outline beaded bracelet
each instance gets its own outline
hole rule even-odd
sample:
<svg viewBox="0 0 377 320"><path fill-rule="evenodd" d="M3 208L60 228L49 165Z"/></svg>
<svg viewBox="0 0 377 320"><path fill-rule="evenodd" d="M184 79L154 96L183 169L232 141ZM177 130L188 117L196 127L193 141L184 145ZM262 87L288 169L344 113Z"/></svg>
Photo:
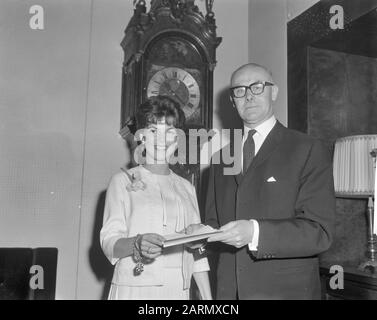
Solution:
<svg viewBox="0 0 377 320"><path fill-rule="evenodd" d="M136 263L136 265L134 269L134 275L140 275L144 270L144 265L142 261L142 258L140 254L139 249L137 246L141 236L142 235L138 234L135 239L133 243L133 257Z"/></svg>

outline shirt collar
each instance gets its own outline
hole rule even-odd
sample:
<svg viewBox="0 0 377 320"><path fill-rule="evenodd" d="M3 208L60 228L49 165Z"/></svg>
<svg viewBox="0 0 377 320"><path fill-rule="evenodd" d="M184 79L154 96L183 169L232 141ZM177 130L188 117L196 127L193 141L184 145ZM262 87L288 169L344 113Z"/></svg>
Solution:
<svg viewBox="0 0 377 320"><path fill-rule="evenodd" d="M257 131L257 133L261 135L265 138L270 132L276 123L277 121L274 115L271 116L271 117L253 129ZM252 129L244 125L244 136L247 136L249 131Z"/></svg>

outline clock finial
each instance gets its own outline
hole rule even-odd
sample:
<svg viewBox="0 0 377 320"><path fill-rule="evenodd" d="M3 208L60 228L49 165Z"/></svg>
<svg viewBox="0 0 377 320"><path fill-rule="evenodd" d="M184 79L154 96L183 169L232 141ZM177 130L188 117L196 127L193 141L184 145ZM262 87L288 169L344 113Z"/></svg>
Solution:
<svg viewBox="0 0 377 320"><path fill-rule="evenodd" d="M208 23L211 27L215 26L215 21L214 17L215 15L212 9L213 9L214 0L206 0L206 7L207 13L205 17Z"/></svg>
<svg viewBox="0 0 377 320"><path fill-rule="evenodd" d="M143 11L144 13L146 10L146 4L145 0L133 0L134 9Z"/></svg>

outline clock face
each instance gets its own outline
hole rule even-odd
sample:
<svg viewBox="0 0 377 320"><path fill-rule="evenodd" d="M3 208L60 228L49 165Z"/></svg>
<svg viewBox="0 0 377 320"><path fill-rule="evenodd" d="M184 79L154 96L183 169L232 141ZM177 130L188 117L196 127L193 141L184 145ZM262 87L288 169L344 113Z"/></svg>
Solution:
<svg viewBox="0 0 377 320"><path fill-rule="evenodd" d="M152 96L161 95L169 96L180 104L182 109L184 112L187 120L198 110L200 103L200 89L198 83L192 75L184 69L176 67L167 67L155 72L148 83L147 90L147 96L148 98Z"/></svg>

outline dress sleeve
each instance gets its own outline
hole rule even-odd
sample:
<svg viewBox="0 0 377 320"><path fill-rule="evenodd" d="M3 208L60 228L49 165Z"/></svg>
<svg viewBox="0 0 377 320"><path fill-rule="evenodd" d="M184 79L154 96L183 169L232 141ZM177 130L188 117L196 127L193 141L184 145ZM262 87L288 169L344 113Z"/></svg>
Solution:
<svg viewBox="0 0 377 320"><path fill-rule="evenodd" d="M100 232L100 241L102 249L109 261L114 265L119 260L118 258L114 258L113 251L115 243L120 239L128 236L128 228L126 222L126 204L130 199L125 187L125 180L122 174L116 174L111 180L108 189L107 189L102 228Z"/></svg>

